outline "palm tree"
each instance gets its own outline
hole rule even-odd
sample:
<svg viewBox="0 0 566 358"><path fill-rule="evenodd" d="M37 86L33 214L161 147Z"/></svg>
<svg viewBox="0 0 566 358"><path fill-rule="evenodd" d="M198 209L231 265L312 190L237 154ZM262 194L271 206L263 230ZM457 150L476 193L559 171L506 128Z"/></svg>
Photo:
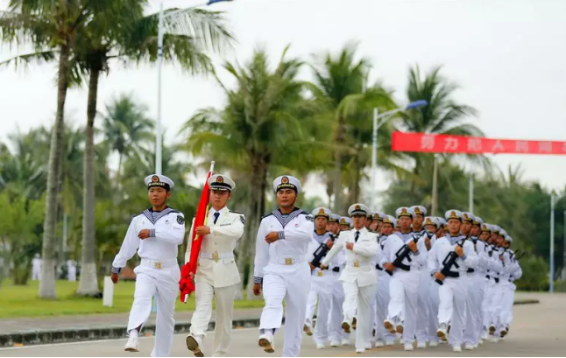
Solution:
<svg viewBox="0 0 566 358"><path fill-rule="evenodd" d="M221 84L225 90L228 103L222 111L211 108L203 109L187 121L183 129L189 133L185 148L193 154L215 159L222 172L235 171L241 173L254 173L247 178L251 188L247 213L247 230L240 245L238 265L243 278L244 271L255 251L254 239L261 215L265 212L265 196L269 187L269 175L275 166L282 165L291 166L299 161L297 157L290 156L289 152L306 151L313 145L306 138L308 129L313 125L304 114L310 111L308 101L305 101L302 95L305 84L296 78L303 63L297 59L286 57L288 46L284 51L275 69L270 69L268 56L264 50L256 50L246 67L240 67L228 62L223 67L236 79L236 89L228 89Z"/></svg>
<svg viewBox="0 0 566 358"><path fill-rule="evenodd" d="M122 169L122 165L124 157L130 157L136 155L140 156L140 151L144 142L150 142L154 137L152 133L154 122L147 117L147 107L136 102L131 94L122 94L106 106L106 113L103 118L104 134L110 150L119 154L118 167L116 177L116 182L120 183Z"/></svg>
<svg viewBox="0 0 566 358"><path fill-rule="evenodd" d="M326 110L326 126L332 129L331 138L327 139L334 144L332 149L334 166L332 173L327 176L328 194L334 196L333 210L340 213L343 209L344 179L348 181L350 189L350 200L358 201L360 194L359 184L363 171L369 159L367 146L371 141L371 115L375 106L385 111L396 107L388 92L379 82L368 87L368 74L370 70L369 60L364 58L356 60L356 45L348 42L337 56L327 53L316 56L317 65L312 66L315 78L316 87L312 87L313 93L318 100L325 104ZM387 127L379 133L386 140ZM330 191L330 184L334 187Z"/></svg>
<svg viewBox="0 0 566 358"><path fill-rule="evenodd" d="M91 20L97 9L110 6L115 0L100 0L96 1L80 0L10 0L9 11L0 13L0 28L2 40L15 43L27 42L34 46L34 56L38 55L45 60L54 59L53 50L56 49L58 58L57 87L57 101L56 118L53 128L49 155L46 204L44 224L42 280L39 287L39 298L56 298L54 247L57 218L57 199L60 164L62 156L62 145L64 133L64 112L67 90L73 78L72 72L73 66L71 60L75 46L78 29Z"/></svg>

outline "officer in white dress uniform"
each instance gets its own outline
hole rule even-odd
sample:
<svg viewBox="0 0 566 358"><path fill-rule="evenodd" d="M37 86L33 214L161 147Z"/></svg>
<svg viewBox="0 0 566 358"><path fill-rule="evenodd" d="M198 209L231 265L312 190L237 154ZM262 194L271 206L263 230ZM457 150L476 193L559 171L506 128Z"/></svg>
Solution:
<svg viewBox="0 0 566 358"><path fill-rule="evenodd" d="M317 320L314 335L314 340L318 349L323 349L327 340L329 339L329 324L332 289L332 272L329 270L322 270L318 267L312 265L316 252L322 245L326 246L326 250L330 249L333 243L334 238L331 233L326 230L328 222L332 213L329 209L320 206L312 211L315 221L315 229L312 240L309 246L308 262L312 272L311 287L308 298L307 309L304 330L307 335L312 335L313 317L316 311Z"/></svg>
<svg viewBox="0 0 566 358"><path fill-rule="evenodd" d="M32 260L32 280L41 280L41 275L42 259L41 259L39 254L37 252Z"/></svg>
<svg viewBox="0 0 566 358"><path fill-rule="evenodd" d="M428 254L428 266L429 272L433 273L434 278L442 282L439 288L438 337L443 340L447 338L448 325L451 324L450 335L448 339L455 352L461 352L461 347L466 320L467 276L467 268L475 268L477 261L477 256L473 248L473 244L460 234L462 219L462 213L456 210L449 210L445 215L448 225L450 237L438 238ZM449 258L455 255L454 265L442 273Z"/></svg>
<svg viewBox="0 0 566 358"><path fill-rule="evenodd" d="M236 185L230 177L222 174L215 174L208 179L208 184L210 188L210 207L206 225L195 228L191 227L187 249L186 262L190 256L190 248L193 229L203 238L195 279L196 308L191 320L190 333L186 340L187 348L199 357L204 356L202 350L203 342L212 314L213 295L216 301L216 317L214 341L215 352L213 356L227 356L231 339L233 310L235 296L242 285L233 252L238 241L244 233L245 216L231 211L226 206Z"/></svg>
<svg viewBox="0 0 566 358"><path fill-rule="evenodd" d="M183 241L185 233L185 219L183 214L167 206L167 202L174 184L172 180L163 175L154 174L146 177L145 182L148 188L148 196L152 207L133 217L126 234L124 241L119 252L112 263L112 274L111 278L114 283L118 283L120 270L126 266L127 261L137 252L141 259L140 265L135 268L136 278L134 300L131 310L127 329L129 338L124 350L132 352L138 352L138 336L139 332L151 313L152 303L152 297L156 296L158 307L155 340L152 356L169 356L173 340L174 326L174 311L180 277L180 269L177 261L178 247Z"/></svg>
<svg viewBox="0 0 566 358"><path fill-rule="evenodd" d="M390 346L394 345L396 337L396 335L384 327L383 322L387 319L388 307L390 300L390 293L389 288L391 276L385 271L381 265L381 262L377 262L376 268L378 274L376 296L376 321L377 325L376 330L376 338L375 347L381 347L385 345ZM379 213L382 218L382 223L380 227L379 245L382 251L382 259L386 252L386 245L389 246L388 242L396 241L402 242L401 240L394 232L396 224L396 219L392 216Z"/></svg>
<svg viewBox="0 0 566 358"><path fill-rule="evenodd" d="M424 239L420 239L416 242L412 237L405 242L401 240L393 240L390 236L387 240L381 261L381 265L383 269L392 273L389 290L390 294L390 301L388 307L388 316L384 323L384 327L392 333L394 329L398 334L403 334L404 349L411 352L414 348L413 345L415 338L416 330L418 291L420 280L420 268L426 264L426 255L427 251L425 246ZM411 208L401 207L396 210L396 217L403 218L413 214ZM405 245L411 251L402 261L398 262L397 258L405 249ZM401 317L405 317L403 322Z"/></svg>
<svg viewBox="0 0 566 358"><path fill-rule="evenodd" d="M301 190L301 185L298 179L291 176L280 176L274 180L273 185L279 209L275 210L262 218L257 236L256 247L256 254L254 262L254 295L260 295L263 289L265 304L260 320L260 335L258 343L267 353L274 353L273 336L275 331L281 327L283 312L283 300L286 304L285 339L283 349L283 356L294 357L299 355L301 344L303 327L306 315L307 301L311 283L311 271L307 262L308 247L312 239L314 228L314 218L308 213L294 206L296 200Z"/></svg>
<svg viewBox="0 0 566 358"><path fill-rule="evenodd" d="M375 298L375 294L377 275L372 260L381 251L377 241L377 235L368 231L365 227L365 223L369 209L363 204L355 204L349 207L348 213L353 219L353 229L348 231L342 231L330 251L322 262L321 267L328 267L331 261L341 250L346 249L346 266L339 279L343 284L345 294L344 307L344 320L341 327L346 331L350 329L357 311L358 320L357 324L355 348L358 353L364 352L370 343L371 331L370 305ZM357 301L357 307L353 306Z"/></svg>
<svg viewBox="0 0 566 358"><path fill-rule="evenodd" d="M338 347L340 344L345 345L349 345L349 335L344 332L340 327L343 320L343 313L344 293L342 284L339 280L340 274L344 270L345 262L345 252L342 250L332 261L328 270L331 272L332 279L331 284L332 288L331 301L331 309L329 323L329 337L331 347ZM331 214L327 230L329 231L337 238L341 230L340 222L342 218L336 214Z"/></svg>

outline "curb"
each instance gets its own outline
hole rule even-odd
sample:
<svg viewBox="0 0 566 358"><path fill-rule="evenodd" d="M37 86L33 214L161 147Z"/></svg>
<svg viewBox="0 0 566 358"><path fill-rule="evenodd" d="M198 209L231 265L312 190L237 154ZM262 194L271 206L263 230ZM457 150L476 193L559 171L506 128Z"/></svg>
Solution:
<svg viewBox="0 0 566 358"><path fill-rule="evenodd" d="M54 330L43 330L13 333L0 335L0 348L24 346L43 344L61 343L127 338L127 326L114 326L112 327L86 329L82 328L78 329L69 328ZM259 327L259 318L251 318L249 319L239 319L233 321L233 329L237 329ZM189 332L190 322L176 322L174 332L176 334ZM151 324L143 327L142 336L151 336L155 334L155 324ZM215 322L209 322L208 330L214 330L215 326Z"/></svg>
<svg viewBox="0 0 566 358"><path fill-rule="evenodd" d="M43 330L13 333L0 335L0 348L46 344L75 342L114 339L127 338L127 326L116 326L101 328L83 329L85 328L75 329L71 328L52 330ZM259 318L250 318L248 319L239 319L233 321L233 329L237 329L259 327ZM176 322L174 332L176 334L189 333L190 322ZM151 336L155 334L155 324L151 324L143 327L142 336ZM518 305L537 304L541 302L537 299L525 299L515 301L513 305ZM214 330L215 326L215 321L210 321L208 331ZM285 319L283 317L283 324Z"/></svg>

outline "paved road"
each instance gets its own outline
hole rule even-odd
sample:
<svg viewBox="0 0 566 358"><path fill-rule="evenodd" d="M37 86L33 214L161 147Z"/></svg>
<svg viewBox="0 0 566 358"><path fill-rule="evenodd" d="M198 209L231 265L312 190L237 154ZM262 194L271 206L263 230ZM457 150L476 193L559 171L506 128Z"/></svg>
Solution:
<svg viewBox="0 0 566 358"><path fill-rule="evenodd" d="M537 295L542 303L533 305L522 305L514 307L515 319L511 329L510 335L506 340L496 344L492 343L486 343L475 351L461 353L465 356L564 356L566 349L566 294L556 294L552 296L546 295ZM83 356L87 357L98 356L146 356L150 354L153 341L153 337L146 337L141 339L141 353L133 354L122 351L126 339L78 343L59 344L0 349L0 356L63 356L72 357ZM242 329L234 331L232 355L243 357L268 356L257 345L257 329ZM376 349L365 352L364 356L453 356L454 354L447 345L411 352L403 352L401 345ZM355 356L352 346L317 350L310 337L304 337L301 356L329 356L338 357ZM185 347L183 335L176 335L172 356L191 356ZM272 356L280 356L283 333L278 331L275 343L277 352ZM205 346L205 354L210 357L212 332Z"/></svg>

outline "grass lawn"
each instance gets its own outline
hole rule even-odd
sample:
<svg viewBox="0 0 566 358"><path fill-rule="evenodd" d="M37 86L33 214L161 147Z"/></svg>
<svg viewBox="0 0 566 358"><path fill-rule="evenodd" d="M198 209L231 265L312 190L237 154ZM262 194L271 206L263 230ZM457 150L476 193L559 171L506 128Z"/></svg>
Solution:
<svg viewBox="0 0 566 358"><path fill-rule="evenodd" d="M73 295L78 287L78 282L56 281L58 300L41 300L37 296L39 281L29 281L28 286L14 286L11 280L4 280L0 289L0 318L37 317L44 316L77 315L96 314L129 312L133 300L134 282L120 281L114 288L114 299L112 308L102 306L102 299L97 299L77 297ZM263 300L243 300L235 302L235 308L263 308ZM186 305L176 299L176 311L195 310L194 293Z"/></svg>

